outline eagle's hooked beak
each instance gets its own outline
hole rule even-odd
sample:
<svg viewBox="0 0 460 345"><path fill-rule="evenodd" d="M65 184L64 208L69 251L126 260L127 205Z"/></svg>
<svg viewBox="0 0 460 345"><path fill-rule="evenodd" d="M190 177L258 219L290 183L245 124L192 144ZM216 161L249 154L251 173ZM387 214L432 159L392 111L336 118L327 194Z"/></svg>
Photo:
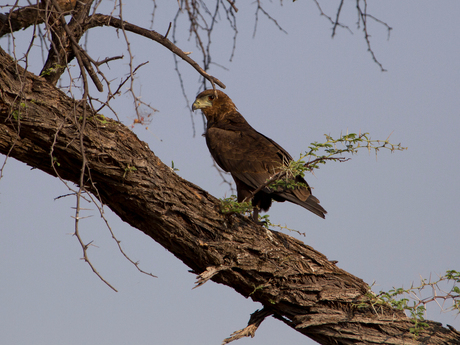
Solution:
<svg viewBox="0 0 460 345"><path fill-rule="evenodd" d="M194 111L198 109L202 109L210 107L212 107L212 101L211 103L207 97L205 98L197 98L193 104L192 107L192 111Z"/></svg>

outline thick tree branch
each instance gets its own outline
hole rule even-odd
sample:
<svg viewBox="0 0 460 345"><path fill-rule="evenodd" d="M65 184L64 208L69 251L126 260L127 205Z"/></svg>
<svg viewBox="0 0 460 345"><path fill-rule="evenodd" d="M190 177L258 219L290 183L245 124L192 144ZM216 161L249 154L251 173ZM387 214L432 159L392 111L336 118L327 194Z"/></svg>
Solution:
<svg viewBox="0 0 460 345"><path fill-rule="evenodd" d="M207 271L217 272L209 279L231 287L241 294L263 304L269 313L299 332L322 344L459 344L460 336L457 332L430 321L429 328L420 330L418 340L409 331L413 324L403 313L384 304L373 307L374 298L367 284L360 279L342 270L320 253L298 240L279 232L267 230L241 215L224 215L220 213L220 202L205 191L178 176L158 159L145 143L141 141L124 125L109 119L102 121L85 105L70 98L42 78L24 71L0 48L0 152L47 173L79 184L82 160L78 122L85 106L87 111L84 142L88 170L84 178L85 189L95 194L122 219L146 234L166 248L198 274ZM50 154L51 150L59 165L52 167ZM127 173L128 166L137 168ZM21 79L15 74L19 68Z"/></svg>

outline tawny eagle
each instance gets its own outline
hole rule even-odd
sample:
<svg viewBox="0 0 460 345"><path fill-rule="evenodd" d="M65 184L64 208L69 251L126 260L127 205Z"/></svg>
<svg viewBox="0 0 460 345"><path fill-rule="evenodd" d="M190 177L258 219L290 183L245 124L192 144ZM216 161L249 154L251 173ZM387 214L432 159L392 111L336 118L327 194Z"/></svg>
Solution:
<svg viewBox="0 0 460 345"><path fill-rule="evenodd" d="M212 156L220 167L231 174L236 184L238 202L251 199L254 208L253 218L257 222L259 209L265 211L269 209L273 200L283 202L287 200L303 207L324 219L327 211L319 204L319 200L311 194L311 189L302 176L296 176L294 181L298 183L295 188L279 187L272 188L266 186L252 196L254 191L264 184L292 160L288 152L274 141L253 129L238 111L235 105L227 95L219 90L210 90L201 91L192 106L192 110L201 109L207 120L207 129L205 135L207 145Z"/></svg>

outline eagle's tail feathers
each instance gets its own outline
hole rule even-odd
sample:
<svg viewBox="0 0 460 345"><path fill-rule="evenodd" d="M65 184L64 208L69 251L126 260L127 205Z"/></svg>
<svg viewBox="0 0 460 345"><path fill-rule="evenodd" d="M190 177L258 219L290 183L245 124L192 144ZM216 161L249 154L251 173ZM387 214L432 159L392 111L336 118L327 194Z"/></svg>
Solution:
<svg viewBox="0 0 460 345"><path fill-rule="evenodd" d="M303 207L322 218L325 218L325 214L327 214L327 211L319 204L319 200L311 194L304 202L300 200L294 195L286 193L285 195L283 192L283 197L287 200L297 204Z"/></svg>

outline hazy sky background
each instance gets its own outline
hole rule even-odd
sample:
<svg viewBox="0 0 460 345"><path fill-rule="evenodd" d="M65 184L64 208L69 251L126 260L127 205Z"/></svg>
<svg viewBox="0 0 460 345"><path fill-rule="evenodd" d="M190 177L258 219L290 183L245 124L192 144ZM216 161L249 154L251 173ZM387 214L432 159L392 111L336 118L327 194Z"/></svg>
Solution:
<svg viewBox="0 0 460 345"><path fill-rule="evenodd" d="M338 137L341 132L370 132L373 139L385 139L392 133L390 141L408 147L408 151L391 153L382 149L377 158L364 150L347 163L330 163L306 178L328 213L325 221L296 205L275 203L269 213L272 221L306 233L306 237L290 234L323 253L331 260L339 260L338 266L372 284L376 292L418 283L421 276L434 278L450 269L460 270L459 248L460 200L459 162L460 132L460 1L368 1L368 12L393 27L389 41L385 27L369 19L369 31L374 52L387 71L382 73L368 52L361 29L357 29L355 2L345 2L341 19L352 31L338 29L336 37L331 39L331 25L319 12L314 1L266 2L266 9L288 33L283 33L260 13L256 35L253 39L255 3L237 2L238 39L233 61L229 63L232 47L232 32L223 16L213 34L212 58L215 64L210 72L226 84L226 92L249 122L259 131L278 142L294 157L307 150L309 143L324 140L325 133ZM80 224L84 242L94 241L89 253L91 260L103 276L120 291L116 294L98 279L81 259L81 248L73 235L75 197L53 199L69 192L61 181L9 158L0 185L0 342L4 344L112 344L219 344L233 332L246 326L250 314L262 307L225 286L210 282L193 291L195 277L184 264L144 234L122 222L106 208L106 216L127 254L145 270L159 276L155 279L139 273L119 252L94 205L86 205L89 218ZM136 63L150 62L137 73L136 86L143 100L157 109L147 130L142 125L133 129L168 166L173 160L179 175L218 197L229 196L229 191L214 168L202 134L201 114L194 114L196 133L193 137L192 121L180 88L171 52L153 41L130 34L131 46ZM263 321L254 339L241 339L236 344L311 344L315 343L273 318ZM89 52L94 59L126 53L126 45L114 29L98 28L90 31ZM152 3L137 1L135 7L126 2L123 9L124 19L146 28L150 26ZM153 29L164 34L177 11L177 1L158 2ZM198 91L199 75L184 61L180 65L188 98L192 103ZM188 41L188 28L184 17L178 27L178 46L201 64L201 59L193 40ZM135 119L131 99L126 93L113 103L122 122L128 125ZM427 318L460 328L460 319L452 313L442 314L437 307L429 310ZM126 75L128 59L111 63L104 73L118 80ZM16 33L18 48L27 44L31 34L30 30ZM324 11L334 17L338 2L323 2ZM35 63L31 63L30 70L38 74L42 65L38 48ZM99 12L107 12L114 3L105 1ZM0 43L5 50L9 41L4 37Z"/></svg>

